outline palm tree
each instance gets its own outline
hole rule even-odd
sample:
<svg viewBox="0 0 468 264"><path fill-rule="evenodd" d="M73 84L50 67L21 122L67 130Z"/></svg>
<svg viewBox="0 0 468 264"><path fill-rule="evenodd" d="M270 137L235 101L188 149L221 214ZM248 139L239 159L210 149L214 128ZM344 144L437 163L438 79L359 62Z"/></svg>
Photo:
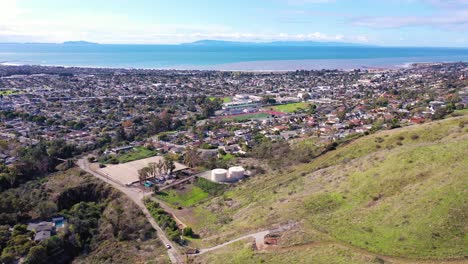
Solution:
<svg viewBox="0 0 468 264"><path fill-rule="evenodd" d="M164 167L164 162L161 160L159 160L156 165L158 172L159 176L162 176L160 175L165 174L163 173Z"/></svg>
<svg viewBox="0 0 468 264"><path fill-rule="evenodd" d="M165 169L168 173L169 175L172 174L172 173L175 168L175 164L173 160L171 159L165 159L164 163Z"/></svg>
<svg viewBox="0 0 468 264"><path fill-rule="evenodd" d="M195 147L190 147L189 145L186 149L185 155L184 158L184 163L188 166L193 168L199 164L200 157L198 149Z"/></svg>
<svg viewBox="0 0 468 264"><path fill-rule="evenodd" d="M138 171L139 179L141 186L145 182L149 175L149 170L151 170L147 167L145 167L143 168L139 170Z"/></svg>
<svg viewBox="0 0 468 264"><path fill-rule="evenodd" d="M152 178L156 177L156 176L158 172L158 168L156 163L154 162L152 162L148 164L149 172L149 174Z"/></svg>

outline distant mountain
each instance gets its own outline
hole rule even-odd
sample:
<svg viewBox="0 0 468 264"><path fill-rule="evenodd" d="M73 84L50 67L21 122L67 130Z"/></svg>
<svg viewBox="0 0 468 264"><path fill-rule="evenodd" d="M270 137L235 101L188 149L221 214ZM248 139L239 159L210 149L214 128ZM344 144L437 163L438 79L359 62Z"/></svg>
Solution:
<svg viewBox="0 0 468 264"><path fill-rule="evenodd" d="M335 42L330 42L308 41L284 41L262 42L245 42L233 41L211 40L202 40L193 42L180 44L183 45L210 46L286 46L309 47L327 47L336 46L334 47L341 46L371 46L369 45L361 44L357 43Z"/></svg>
<svg viewBox="0 0 468 264"><path fill-rule="evenodd" d="M275 46L308 46L312 47L317 46L372 46L370 45L357 43L337 42L328 42L308 41L275 41L277 42L272 42L268 43L268 45Z"/></svg>
<svg viewBox="0 0 468 264"><path fill-rule="evenodd" d="M69 44L78 45L76 44L81 45L96 45L100 43L89 42L87 41L65 41L67 42L63 42L63 44Z"/></svg>

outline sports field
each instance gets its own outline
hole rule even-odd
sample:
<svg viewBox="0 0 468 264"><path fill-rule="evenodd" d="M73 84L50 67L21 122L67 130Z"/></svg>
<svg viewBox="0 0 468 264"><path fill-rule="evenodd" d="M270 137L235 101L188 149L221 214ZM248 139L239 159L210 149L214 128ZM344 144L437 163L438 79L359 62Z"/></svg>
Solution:
<svg viewBox="0 0 468 264"><path fill-rule="evenodd" d="M273 109L280 112L287 113L292 113L300 109L306 109L308 108L310 104L305 102L299 102L297 103L293 103L281 105L274 106Z"/></svg>
<svg viewBox="0 0 468 264"><path fill-rule="evenodd" d="M252 119L261 119L270 117L270 115L266 113L262 113L261 112L257 113L246 114L231 116L223 117L222 120L225 121L236 121L241 122L239 121L244 121Z"/></svg>

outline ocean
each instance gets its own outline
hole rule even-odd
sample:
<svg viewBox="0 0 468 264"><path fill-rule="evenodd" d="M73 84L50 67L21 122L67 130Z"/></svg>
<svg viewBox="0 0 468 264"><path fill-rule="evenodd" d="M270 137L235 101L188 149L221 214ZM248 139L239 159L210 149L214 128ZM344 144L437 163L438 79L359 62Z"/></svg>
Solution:
<svg viewBox="0 0 468 264"><path fill-rule="evenodd" d="M70 44L24 44L2 43L0 47L0 63L12 65L33 65L126 68L165 69L234 70L265 71L271 70L278 71L304 69L342 69L387 67L399 67L418 62L445 62L468 61L468 48L425 48L393 47L309 47L287 46L263 46L259 45L245 46L164 45L144 45Z"/></svg>

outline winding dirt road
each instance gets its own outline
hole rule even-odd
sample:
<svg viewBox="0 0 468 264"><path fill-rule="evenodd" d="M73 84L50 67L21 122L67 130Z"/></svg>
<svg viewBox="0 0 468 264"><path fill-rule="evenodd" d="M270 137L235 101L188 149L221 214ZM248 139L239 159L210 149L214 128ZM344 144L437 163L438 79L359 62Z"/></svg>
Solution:
<svg viewBox="0 0 468 264"><path fill-rule="evenodd" d="M262 231L246 235L238 238L210 248L202 249L200 249L198 253L194 255L200 255L211 251L216 250L231 244L248 238L252 238L255 239L255 243L258 245L263 246L264 244L264 240L265 236L271 233L282 232L289 230L297 226L297 223L288 223L290 224L285 224L280 226L279 228Z"/></svg>
<svg viewBox="0 0 468 264"><path fill-rule="evenodd" d="M266 230L268 231L263 231L256 233L246 235L230 241L224 243L210 248L202 249L199 250L199 253L198 253L194 255L199 255L212 251L216 250L236 242L249 238L254 238L257 244L258 243L264 243L262 242L258 242L264 240L264 237L270 233L270 231Z"/></svg>

